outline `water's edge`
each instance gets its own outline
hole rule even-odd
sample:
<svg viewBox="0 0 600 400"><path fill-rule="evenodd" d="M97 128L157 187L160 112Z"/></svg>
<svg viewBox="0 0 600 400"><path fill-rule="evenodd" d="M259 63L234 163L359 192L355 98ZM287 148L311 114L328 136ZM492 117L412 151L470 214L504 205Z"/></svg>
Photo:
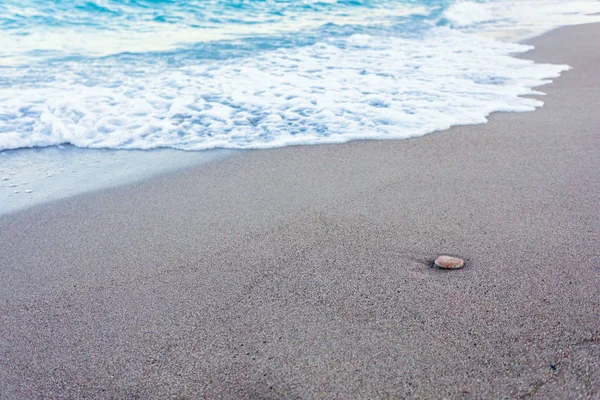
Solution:
<svg viewBox="0 0 600 400"><path fill-rule="evenodd" d="M263 150L229 150L225 149L194 151L184 151L172 149L138 150L108 149L89 149L66 145L0 151L0 215L12 213L59 200L124 185L136 184L142 181L192 168L197 168L205 164L215 162L234 155L239 155L252 151L275 151L275 149ZM548 31L519 42L530 45L537 39L562 27L556 27ZM529 51L515 56L524 59L532 59ZM444 133L445 129L431 132L439 134ZM372 139L356 139L351 142L358 142ZM333 146L336 144L312 144Z"/></svg>
<svg viewBox="0 0 600 400"><path fill-rule="evenodd" d="M182 169L199 166L236 153L234 150L213 150L197 152L188 152L171 149L143 150L82 149L72 146L51 146L53 147L10 150L0 151L0 215L17 211L61 199L79 195L85 193L138 182L155 176L178 171Z"/></svg>

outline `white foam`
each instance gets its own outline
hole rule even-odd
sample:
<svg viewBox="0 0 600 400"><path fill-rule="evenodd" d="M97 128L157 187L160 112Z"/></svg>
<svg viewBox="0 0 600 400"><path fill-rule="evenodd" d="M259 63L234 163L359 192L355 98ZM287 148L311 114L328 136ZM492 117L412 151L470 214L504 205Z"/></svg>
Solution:
<svg viewBox="0 0 600 400"><path fill-rule="evenodd" d="M558 76L567 66L537 64L510 56L531 47L485 38L480 33L502 39L528 37L559 25L590 22L600 17L587 15L600 10L598 1L530 0L526 1L458 2L443 15L449 26L433 28L423 37L413 39L356 34L345 39L324 38L320 43L310 46L261 52L258 48L253 56L219 61L202 60L170 64L166 58L153 56L128 62L116 57L98 58L49 64L28 64L2 69L4 81L18 84L0 87L0 149L49 146L68 143L79 147L102 148L147 149L166 147L188 150L219 148L267 148L294 144L337 143L355 139L384 139L414 137L455 125L483 123L493 111L530 111L543 104L540 100L521 96L541 93L532 89ZM15 56L0 62L19 64L32 49L109 54L126 50L142 51L169 48L182 41L214 40L197 29L177 31L156 36L155 26L136 23L129 30L85 33L70 31L61 37L47 31L47 41L37 32L31 32L20 41L1 31L2 50ZM268 34L270 29L297 29L305 26L317 26L329 21L371 24L375 21L391 21L388 17L405 13L423 12L416 8L359 10L366 15L351 14L327 15L313 21L297 16L268 26L249 25L239 29Z"/></svg>
<svg viewBox="0 0 600 400"><path fill-rule="evenodd" d="M556 27L596 22L600 22L600 2L591 0L493 0L486 2L478 2L461 0L452 5L445 11L444 16L450 22L452 27L457 28L465 32L474 33L508 41L521 41L544 33Z"/></svg>
<svg viewBox="0 0 600 400"><path fill-rule="evenodd" d="M67 63L60 66L53 81L35 83L28 87L0 89L0 112L4 117L0 124L0 149L42 146L70 143L79 147L141 149L168 147L189 150L217 148L267 148L294 144L337 143L355 139L408 138L447 128L453 125L485 122L488 114L495 111L529 111L541 105L541 101L519 96L535 93L530 89L558 76L567 66L545 65L514 58L510 54L527 50L528 46L501 42L462 33L446 28L435 28L423 39L386 38L363 35L321 42L312 46L266 52L248 58L172 67L164 63L147 66L119 64L112 59L96 60L94 64Z"/></svg>
<svg viewBox="0 0 600 400"><path fill-rule="evenodd" d="M493 15L489 12L489 4L478 3L470 1L459 1L451 6L446 10L444 16L451 22L453 27L462 28L474 25L479 23L492 21L494 19Z"/></svg>

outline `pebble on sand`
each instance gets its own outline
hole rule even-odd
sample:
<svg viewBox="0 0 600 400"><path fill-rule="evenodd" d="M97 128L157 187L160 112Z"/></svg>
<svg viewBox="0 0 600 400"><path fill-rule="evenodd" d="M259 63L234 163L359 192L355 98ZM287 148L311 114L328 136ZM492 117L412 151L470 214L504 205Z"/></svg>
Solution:
<svg viewBox="0 0 600 400"><path fill-rule="evenodd" d="M435 259L434 264L438 267L444 269L459 269L464 267L465 263L462 259L450 256L442 255Z"/></svg>

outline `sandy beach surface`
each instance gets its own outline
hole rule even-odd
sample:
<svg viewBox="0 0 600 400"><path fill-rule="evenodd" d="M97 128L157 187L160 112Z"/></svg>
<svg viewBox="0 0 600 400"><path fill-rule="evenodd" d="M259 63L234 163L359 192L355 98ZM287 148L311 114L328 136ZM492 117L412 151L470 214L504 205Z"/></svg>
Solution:
<svg viewBox="0 0 600 400"><path fill-rule="evenodd" d="M458 127L417 139L394 141L372 141L242 152L218 161L131 185L87 194L0 216L0 398L531 398L600 398L600 25L584 25L559 29L532 41L538 49L523 56L540 62L567 63L574 68L544 88L546 106L534 112L493 114L486 125ZM434 256L448 253L466 258L466 269L447 272L430 267Z"/></svg>

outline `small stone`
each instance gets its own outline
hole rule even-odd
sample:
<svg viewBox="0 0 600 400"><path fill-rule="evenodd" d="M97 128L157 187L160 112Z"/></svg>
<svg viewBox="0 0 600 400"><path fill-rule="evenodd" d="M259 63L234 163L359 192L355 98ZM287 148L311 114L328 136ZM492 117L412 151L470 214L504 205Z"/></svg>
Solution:
<svg viewBox="0 0 600 400"><path fill-rule="evenodd" d="M435 259L434 264L438 267L444 269L460 269L464 267L465 263L462 259L450 256L442 255Z"/></svg>

